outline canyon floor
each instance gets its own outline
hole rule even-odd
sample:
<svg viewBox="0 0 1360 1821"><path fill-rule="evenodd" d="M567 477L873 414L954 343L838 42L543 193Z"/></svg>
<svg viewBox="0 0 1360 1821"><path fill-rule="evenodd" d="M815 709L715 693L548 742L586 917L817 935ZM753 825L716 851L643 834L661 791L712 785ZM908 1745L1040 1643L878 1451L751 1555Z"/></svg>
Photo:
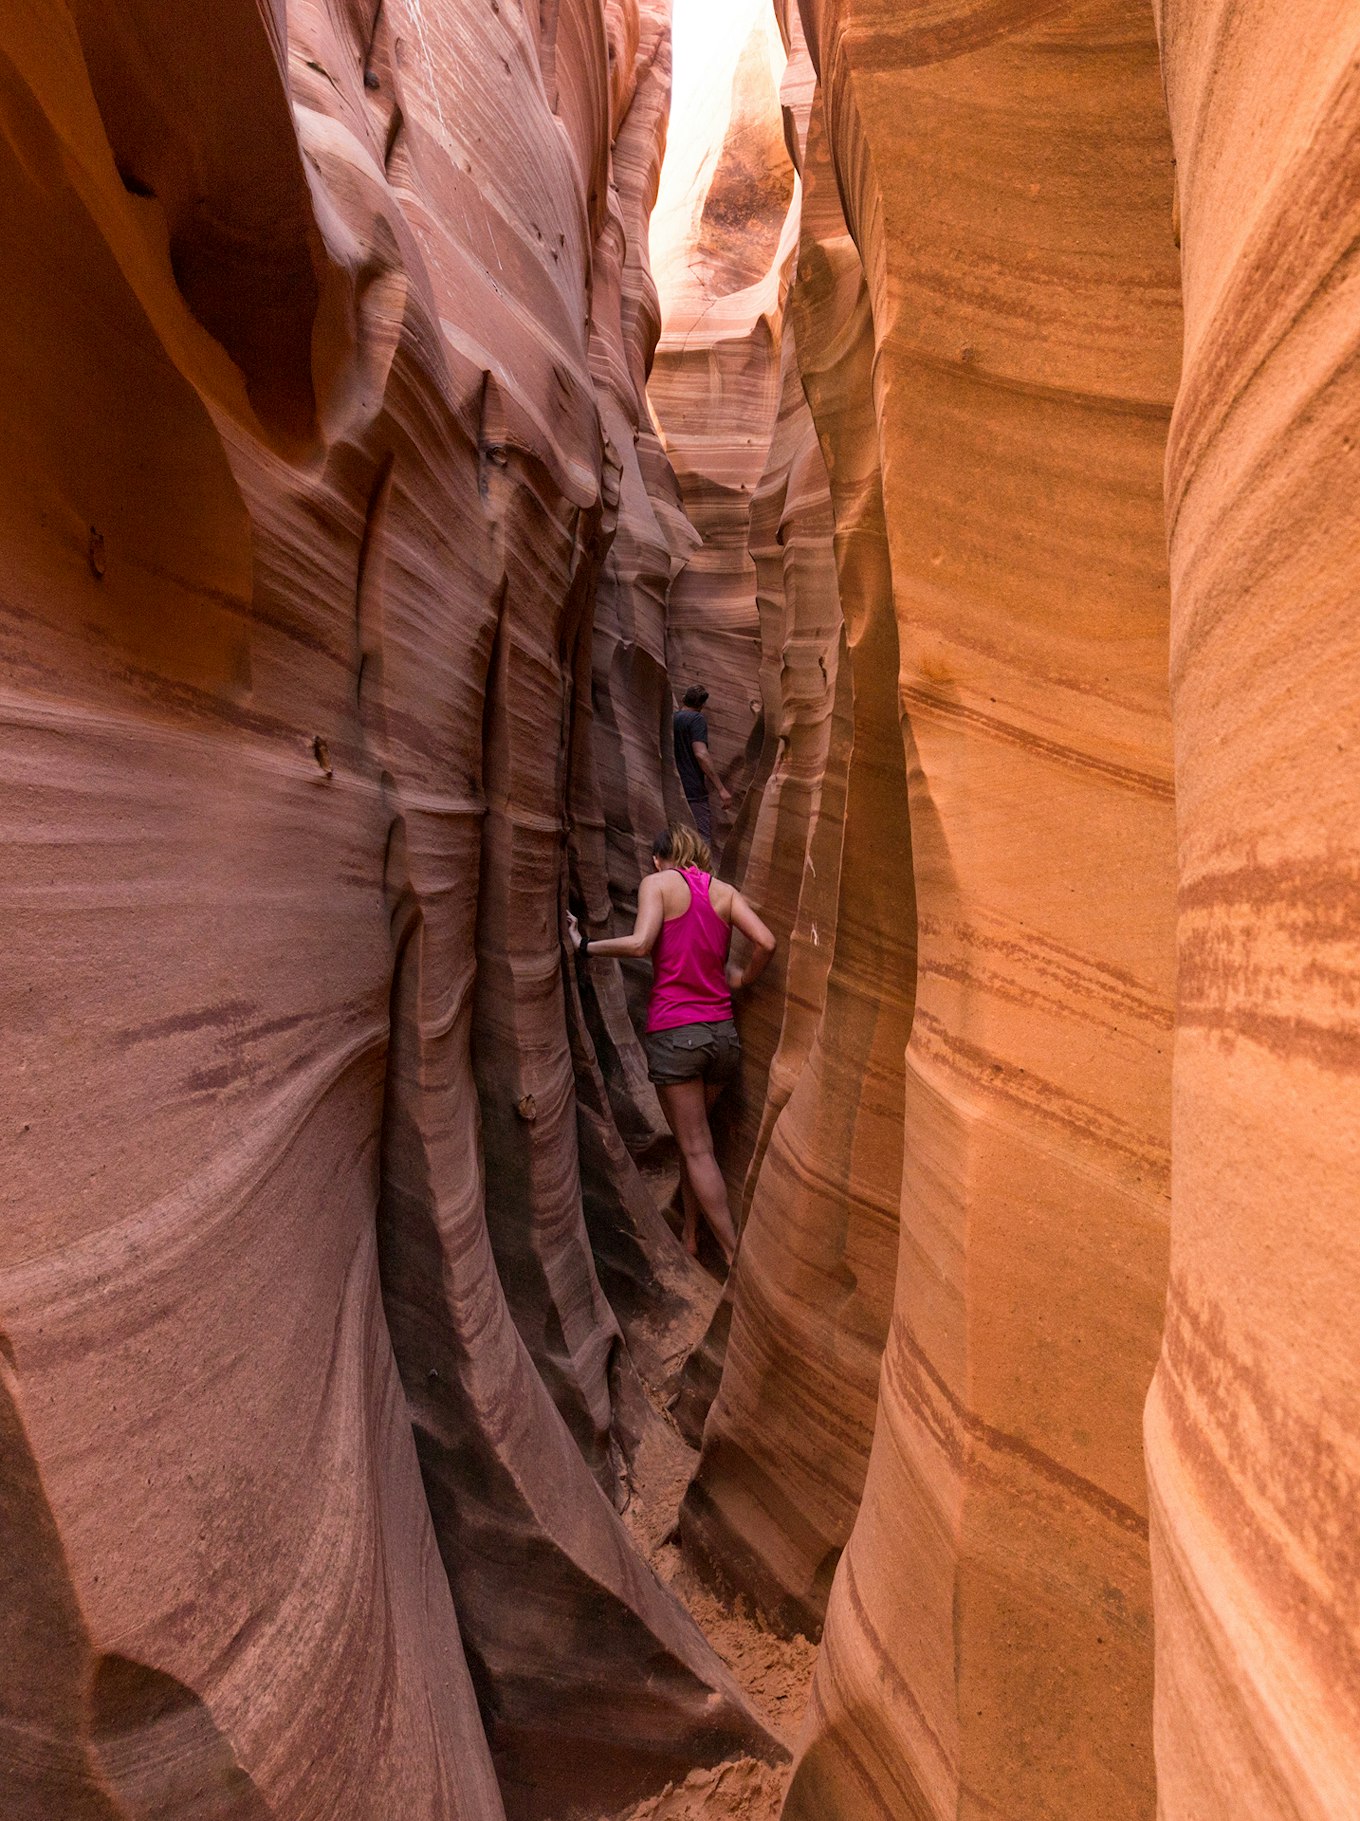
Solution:
<svg viewBox="0 0 1360 1821"><path fill-rule="evenodd" d="M729 1606L704 1585L675 1542L677 1512L699 1457L677 1431L667 1409L668 1384L647 1384L643 1383L657 1420L648 1426L635 1456L632 1495L623 1518L644 1556L688 1610L770 1729L792 1752L815 1664L816 1646L805 1638L782 1639L764 1627L744 1600ZM683 1782L601 1821L776 1821L790 1769L743 1758L711 1769L696 1769ZM667 1353L674 1378L687 1354L702 1336L710 1310L698 1308L677 1323ZM664 1203L666 1183L652 1183Z"/></svg>

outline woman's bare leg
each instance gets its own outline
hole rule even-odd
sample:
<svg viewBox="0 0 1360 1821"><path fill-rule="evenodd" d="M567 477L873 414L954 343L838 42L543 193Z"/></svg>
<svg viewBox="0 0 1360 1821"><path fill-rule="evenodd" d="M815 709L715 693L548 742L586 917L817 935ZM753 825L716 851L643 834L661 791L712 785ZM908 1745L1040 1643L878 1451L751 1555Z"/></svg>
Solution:
<svg viewBox="0 0 1360 1821"><path fill-rule="evenodd" d="M708 1100L704 1083L697 1081L659 1086L658 1091L663 1110L681 1151L686 1178L729 1266L736 1248L736 1236L728 1203L725 1182L716 1161L707 1115Z"/></svg>
<svg viewBox="0 0 1360 1821"><path fill-rule="evenodd" d="M685 1251L692 1257L698 1257L697 1223L700 1211L700 1203L691 1183L682 1157L680 1168L680 1183L684 1215L682 1241Z"/></svg>
<svg viewBox="0 0 1360 1821"><path fill-rule="evenodd" d="M684 1215L682 1242L687 1253L692 1257L698 1257L697 1221L702 1211L699 1199L690 1181L682 1156L680 1170L680 1182ZM708 1084L705 1089L705 1104L707 1109L711 1109L722 1091L719 1086Z"/></svg>

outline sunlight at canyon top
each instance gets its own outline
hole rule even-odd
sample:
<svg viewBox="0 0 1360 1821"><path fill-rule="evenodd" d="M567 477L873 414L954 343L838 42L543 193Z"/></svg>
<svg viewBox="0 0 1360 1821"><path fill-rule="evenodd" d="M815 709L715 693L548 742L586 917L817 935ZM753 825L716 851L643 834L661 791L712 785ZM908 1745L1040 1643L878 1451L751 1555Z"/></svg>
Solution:
<svg viewBox="0 0 1360 1821"><path fill-rule="evenodd" d="M719 295L748 286L760 273L743 269L740 259L726 282L713 269L733 264L724 241L747 236L769 212L771 177L775 178L786 207L791 185L783 152L778 95L786 57L772 9L762 0L675 0L673 14L673 89L668 136L658 198L650 224L650 256L666 329L693 310L695 288ZM720 208L713 188L721 170L724 187L734 188L726 209ZM770 247L757 264L768 269ZM773 227L776 243L784 206Z"/></svg>

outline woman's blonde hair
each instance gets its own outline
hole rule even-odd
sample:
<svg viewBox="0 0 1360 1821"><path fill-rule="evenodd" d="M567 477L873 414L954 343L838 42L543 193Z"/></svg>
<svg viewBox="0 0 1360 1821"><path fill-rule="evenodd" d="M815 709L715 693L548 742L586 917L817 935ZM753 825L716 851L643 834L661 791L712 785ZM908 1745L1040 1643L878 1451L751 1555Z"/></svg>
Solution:
<svg viewBox="0 0 1360 1821"><path fill-rule="evenodd" d="M653 842L652 851L654 856L679 868L696 867L703 872L712 874L713 862L710 849L694 827L681 823L674 823L657 835Z"/></svg>

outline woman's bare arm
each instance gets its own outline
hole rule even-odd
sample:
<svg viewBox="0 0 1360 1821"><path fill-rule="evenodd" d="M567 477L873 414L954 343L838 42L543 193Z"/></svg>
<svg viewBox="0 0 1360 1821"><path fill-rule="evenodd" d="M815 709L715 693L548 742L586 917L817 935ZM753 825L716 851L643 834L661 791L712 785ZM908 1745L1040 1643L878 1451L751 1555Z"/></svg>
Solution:
<svg viewBox="0 0 1360 1821"><path fill-rule="evenodd" d="M731 920L733 927L746 937L750 945L750 955L743 966L729 965L727 977L729 989L735 991L750 985L763 972L778 947L776 938L741 893L733 891L731 902Z"/></svg>
<svg viewBox="0 0 1360 1821"><path fill-rule="evenodd" d="M650 954L661 928L664 916L661 876L654 873L643 878L639 887L637 919L632 934L620 937L589 940L588 957L644 957ZM579 948L579 938L574 919L569 918L569 927L577 936L572 945Z"/></svg>

